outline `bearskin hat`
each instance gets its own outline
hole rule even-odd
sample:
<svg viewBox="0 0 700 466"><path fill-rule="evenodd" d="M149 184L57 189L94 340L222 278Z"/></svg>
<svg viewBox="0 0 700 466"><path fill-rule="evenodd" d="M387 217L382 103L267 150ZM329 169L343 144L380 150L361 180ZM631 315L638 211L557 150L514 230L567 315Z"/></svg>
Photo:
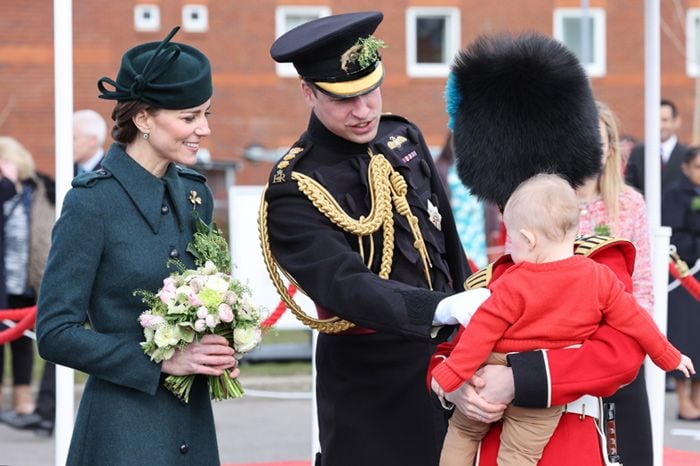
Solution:
<svg viewBox="0 0 700 466"><path fill-rule="evenodd" d="M575 187L600 171L602 154L596 106L586 74L575 55L555 39L534 33L518 35L483 35L457 55L447 84L446 97L458 173L461 180L477 197L494 202L502 208L515 188L524 180L538 173L555 173L561 175Z"/></svg>

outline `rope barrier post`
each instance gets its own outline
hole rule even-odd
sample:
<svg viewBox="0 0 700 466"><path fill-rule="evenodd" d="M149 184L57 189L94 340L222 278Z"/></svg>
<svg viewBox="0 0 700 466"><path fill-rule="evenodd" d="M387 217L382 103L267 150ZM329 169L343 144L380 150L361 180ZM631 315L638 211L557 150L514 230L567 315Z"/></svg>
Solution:
<svg viewBox="0 0 700 466"><path fill-rule="evenodd" d="M671 228L663 226L655 228L652 240L652 260L654 304L653 318L664 336L667 332L668 298L668 271ZM659 466L663 464L664 415L665 407L665 372L654 365L648 357L645 360L645 375L651 418L654 459L654 465Z"/></svg>

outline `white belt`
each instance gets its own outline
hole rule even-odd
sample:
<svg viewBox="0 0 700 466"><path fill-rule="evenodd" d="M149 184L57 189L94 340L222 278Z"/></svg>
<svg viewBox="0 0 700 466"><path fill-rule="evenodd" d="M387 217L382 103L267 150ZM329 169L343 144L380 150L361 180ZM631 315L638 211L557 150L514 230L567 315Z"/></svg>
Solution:
<svg viewBox="0 0 700 466"><path fill-rule="evenodd" d="M585 395L580 398L564 405L564 413L576 413L582 416L588 416L601 420L601 402L600 398L589 395Z"/></svg>

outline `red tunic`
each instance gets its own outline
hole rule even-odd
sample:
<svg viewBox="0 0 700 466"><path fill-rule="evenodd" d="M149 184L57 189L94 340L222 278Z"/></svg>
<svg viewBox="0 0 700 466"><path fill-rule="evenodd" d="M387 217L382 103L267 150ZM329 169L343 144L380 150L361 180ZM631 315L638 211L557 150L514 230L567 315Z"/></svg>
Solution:
<svg viewBox="0 0 700 466"><path fill-rule="evenodd" d="M566 259L544 263L523 262L512 266L489 286L493 294L481 305L464 330L449 358L435 368L431 374L446 392L454 391L465 381L469 380L491 352L505 353L560 348L579 344L588 339L603 321L620 331L635 338L658 366L668 372L679 366L680 354L660 331L647 311L640 306L632 295L624 291L624 286L609 268L585 256L574 255Z"/></svg>
<svg viewBox="0 0 700 466"><path fill-rule="evenodd" d="M511 355L510 360L516 382L515 403L520 406L535 407L545 407L550 402L555 405L568 403L585 394L608 396L614 393L621 385L631 382L636 376L643 361L644 351L634 339L604 324L578 349L556 349L547 351L546 359L541 351L529 352ZM580 421L578 414L564 414L558 426L545 449L539 466L560 466L564 458L568 466L603 466L599 439L593 418L587 417ZM628 242L619 242L595 251L589 255L595 260L610 267L624 284L627 291L632 289L631 274L634 254ZM500 424L496 424L482 441L479 466L495 466L499 442ZM431 369L443 360L442 356L448 355L454 346L453 342L440 345L432 360ZM494 264L492 280L496 280L512 263L507 257ZM533 389L548 374L549 386ZM550 391L552 400L547 400ZM526 386L529 391L523 391Z"/></svg>

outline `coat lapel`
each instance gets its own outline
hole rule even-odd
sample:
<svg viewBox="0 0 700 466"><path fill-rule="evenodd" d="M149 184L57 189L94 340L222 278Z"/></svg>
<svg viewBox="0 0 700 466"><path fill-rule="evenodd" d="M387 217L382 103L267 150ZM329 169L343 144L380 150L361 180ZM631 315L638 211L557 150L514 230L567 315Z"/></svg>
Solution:
<svg viewBox="0 0 700 466"><path fill-rule="evenodd" d="M103 162L102 166L112 173L117 182L121 185L137 209L154 233L158 233L162 216L161 207L165 201L165 183L159 178L154 176L135 161L117 144L113 144ZM168 170L175 169L172 163Z"/></svg>

